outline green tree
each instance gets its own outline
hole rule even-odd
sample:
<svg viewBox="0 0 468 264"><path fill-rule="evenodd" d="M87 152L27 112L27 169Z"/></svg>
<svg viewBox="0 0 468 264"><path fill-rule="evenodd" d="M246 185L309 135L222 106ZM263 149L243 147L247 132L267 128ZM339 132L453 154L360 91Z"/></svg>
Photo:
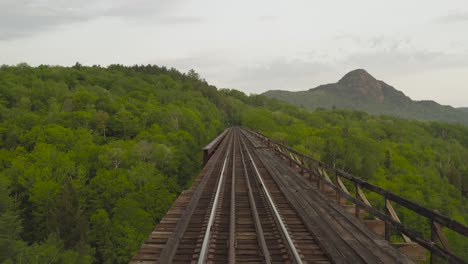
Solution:
<svg viewBox="0 0 468 264"><path fill-rule="evenodd" d="M114 251L114 247L112 239L113 230L112 229L112 224L106 211L102 209L97 209L90 219L89 239L91 243L96 249L96 261L99 263L114 263L116 256Z"/></svg>

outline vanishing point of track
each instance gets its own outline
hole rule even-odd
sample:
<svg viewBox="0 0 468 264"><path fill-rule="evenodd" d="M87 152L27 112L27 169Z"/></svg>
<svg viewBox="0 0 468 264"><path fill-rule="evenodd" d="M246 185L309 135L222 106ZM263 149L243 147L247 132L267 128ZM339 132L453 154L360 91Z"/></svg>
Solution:
<svg viewBox="0 0 468 264"><path fill-rule="evenodd" d="M256 153L254 142L239 127L229 131L213 157L215 161L211 163L213 173L209 174L204 188L182 235L175 243L178 253L163 252L161 261L180 263L324 263L331 263L318 245L298 214L288 202L259 158Z"/></svg>

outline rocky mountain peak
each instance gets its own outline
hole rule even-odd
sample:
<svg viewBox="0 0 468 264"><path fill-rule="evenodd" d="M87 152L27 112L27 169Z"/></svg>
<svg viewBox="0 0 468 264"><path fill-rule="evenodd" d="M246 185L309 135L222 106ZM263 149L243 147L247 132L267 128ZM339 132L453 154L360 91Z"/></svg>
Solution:
<svg viewBox="0 0 468 264"><path fill-rule="evenodd" d="M384 100L384 94L383 92L382 83L374 78L373 76L363 69L357 69L348 73L340 79L338 83L342 88L344 90L352 95L359 96L370 97L375 99L380 102Z"/></svg>

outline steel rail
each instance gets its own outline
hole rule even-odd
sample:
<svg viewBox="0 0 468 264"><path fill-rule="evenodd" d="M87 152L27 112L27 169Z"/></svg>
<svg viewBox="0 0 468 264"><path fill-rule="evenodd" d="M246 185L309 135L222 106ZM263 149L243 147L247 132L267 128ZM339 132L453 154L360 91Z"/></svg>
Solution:
<svg viewBox="0 0 468 264"><path fill-rule="evenodd" d="M229 243L228 262L229 264L233 264L236 262L235 241L236 231L235 233L236 217L236 213L235 215L236 209L235 205L236 203L236 187L235 189L236 181L236 167L235 169L236 161L236 151L235 144L233 144L232 166L231 183L231 192L230 215L230 222ZM234 140L235 142L235 138L234 136Z"/></svg>
<svg viewBox="0 0 468 264"><path fill-rule="evenodd" d="M229 144L228 149L223 165L220 175L220 179L219 179L217 188L213 204L211 210L209 219L205 233L197 264L202 264L206 262L206 261L211 233L214 222L220 196L222 188L224 181L224 176L227 163L233 142L233 137Z"/></svg>
<svg viewBox="0 0 468 264"><path fill-rule="evenodd" d="M282 219L270 194L260 173L245 143L246 142L242 142L251 162L253 166L255 173L266 196L271 208L273 211L279 225L286 240L296 263L301 264L303 263L302 259L299 254L296 248Z"/></svg>
<svg viewBox="0 0 468 264"><path fill-rule="evenodd" d="M241 159L243 164L244 174L246 182L247 187L250 206L252 215L254 219L254 223L257 234L257 239L260 246L262 250L264 258L266 264L271 264L271 258L270 253L268 249L264 235L263 230L258 212L253 194L253 193L248 175L247 164L246 164L244 155L242 151L242 146L240 145L240 149ZM239 140L241 140L240 138L239 136Z"/></svg>
<svg viewBox="0 0 468 264"><path fill-rule="evenodd" d="M206 190L209 180L216 175L212 175L216 168L216 164L222 161L223 156L220 149L219 155L215 153L214 156L216 156L216 160L210 161L212 160L207 161L213 163L206 172L206 175L202 179L197 188L193 194L191 199L186 208L178 220L176 226L175 231L172 236L167 239L166 245L160 254L159 263L172 263L177 250L179 246L182 239L183 235L187 229L189 222L193 215L197 205L200 201L201 197ZM224 143L224 138L219 144L219 148L227 148L232 137L233 136L231 131L226 132L226 140Z"/></svg>

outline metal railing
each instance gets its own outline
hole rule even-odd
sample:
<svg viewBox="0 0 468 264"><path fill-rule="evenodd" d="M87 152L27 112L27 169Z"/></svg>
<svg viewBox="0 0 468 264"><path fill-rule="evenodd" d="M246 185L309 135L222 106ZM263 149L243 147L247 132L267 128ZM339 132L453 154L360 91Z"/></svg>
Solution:
<svg viewBox="0 0 468 264"><path fill-rule="evenodd" d="M429 251L431 258L431 263L435 263L437 258L443 259L449 263L467 263L450 251L447 239L442 231L443 226L467 238L468 234L468 227L461 223L443 215L397 195L391 192L338 169L332 167L320 161L305 155L281 143L271 140L259 132L243 128L262 141L279 155L289 161L290 166L294 166L300 169L301 174L307 174L316 181L318 189L323 189L325 184L336 192L336 198L339 202L342 198L352 202L355 206L355 213L358 218L360 214L360 209L366 211L377 219L382 220L385 224L385 238L390 241L391 229L395 230L399 232L405 242L415 242ZM393 203L408 209L427 219L431 227L431 236L428 240L418 232L413 230L402 224L397 214L392 205ZM383 212L378 209L371 204L365 195L364 190L380 195L384 200L384 208ZM354 196L347 188L343 180L345 180L354 187Z"/></svg>

